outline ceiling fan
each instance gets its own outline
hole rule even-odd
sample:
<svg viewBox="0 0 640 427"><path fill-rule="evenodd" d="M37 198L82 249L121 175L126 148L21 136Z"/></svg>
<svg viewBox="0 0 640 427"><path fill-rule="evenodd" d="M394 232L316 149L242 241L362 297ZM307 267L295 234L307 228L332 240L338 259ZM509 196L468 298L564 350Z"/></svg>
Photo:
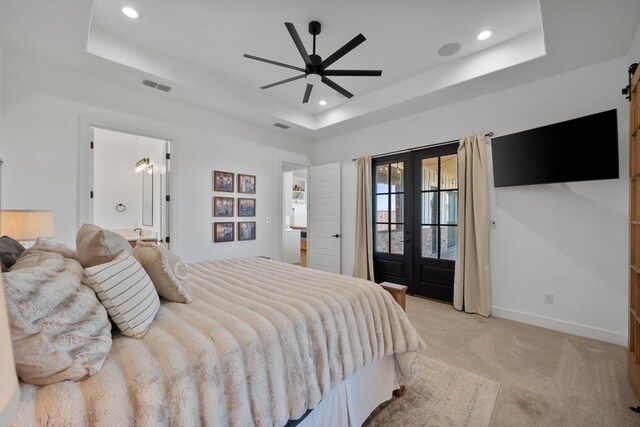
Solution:
<svg viewBox="0 0 640 427"><path fill-rule="evenodd" d="M322 82L349 99L354 95L333 81L327 76L380 76L383 70L334 70L326 69L367 39L361 34L359 34L324 60L316 53L316 36L320 34L321 30L321 24L317 21L311 21L309 24L309 33L313 35L313 53L309 56L301 40L295 27L292 23L286 22L285 25L291 36L304 62L304 68L278 62L246 54L242 55L247 58L256 60L279 66L297 70L303 74L260 87L266 89L303 78L307 80L307 84L303 98L302 103L308 102L314 85L320 84Z"/></svg>

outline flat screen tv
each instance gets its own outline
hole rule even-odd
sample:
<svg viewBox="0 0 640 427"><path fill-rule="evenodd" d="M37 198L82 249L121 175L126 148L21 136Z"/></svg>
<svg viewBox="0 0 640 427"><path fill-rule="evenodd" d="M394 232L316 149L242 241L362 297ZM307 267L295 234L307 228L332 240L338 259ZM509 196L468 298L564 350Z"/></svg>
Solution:
<svg viewBox="0 0 640 427"><path fill-rule="evenodd" d="M615 179L619 178L618 139L616 109L607 111L492 139L491 144L495 187L500 187L564 182Z"/></svg>

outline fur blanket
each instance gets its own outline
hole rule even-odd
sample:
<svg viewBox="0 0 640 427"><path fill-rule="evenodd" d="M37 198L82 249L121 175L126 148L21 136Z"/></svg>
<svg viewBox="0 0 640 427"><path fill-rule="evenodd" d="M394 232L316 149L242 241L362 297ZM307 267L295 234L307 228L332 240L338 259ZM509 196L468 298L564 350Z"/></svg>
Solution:
<svg viewBox="0 0 640 427"><path fill-rule="evenodd" d="M194 263L188 266L192 287L193 304L163 302L156 319L144 339L136 340L114 333L112 351L100 373L80 383L62 382L43 387L21 384L21 408L13 422L16 426L42 425L141 426L283 426L288 420L300 418L308 408L314 408L331 388L368 363L387 355L396 355L398 382L409 385L416 379L417 355L425 346L403 311L385 290L371 282L303 268L268 260L253 258Z"/></svg>
<svg viewBox="0 0 640 427"><path fill-rule="evenodd" d="M3 273L3 279L11 330L11 334L17 373L23 381L41 385L67 380L79 380L99 371L111 349L111 325L106 311L91 288L82 284L83 269L76 258L75 252L66 246L48 244L40 239L36 245L24 252L12 267L10 272Z"/></svg>

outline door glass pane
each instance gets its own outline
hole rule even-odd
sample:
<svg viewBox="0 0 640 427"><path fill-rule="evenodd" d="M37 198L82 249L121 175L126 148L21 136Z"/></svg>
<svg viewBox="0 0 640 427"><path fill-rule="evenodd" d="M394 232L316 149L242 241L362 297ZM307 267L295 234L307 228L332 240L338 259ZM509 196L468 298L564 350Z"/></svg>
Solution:
<svg viewBox="0 0 640 427"><path fill-rule="evenodd" d="M441 190L458 189L457 159L457 155L455 153L454 155L444 156L441 157Z"/></svg>
<svg viewBox="0 0 640 427"><path fill-rule="evenodd" d="M390 224L391 243L390 252L396 254L404 254L404 225L400 224Z"/></svg>
<svg viewBox="0 0 640 427"><path fill-rule="evenodd" d="M431 192L427 193L423 193L422 196L422 220L421 220L423 224L437 224L437 192Z"/></svg>
<svg viewBox="0 0 640 427"><path fill-rule="evenodd" d="M389 195L377 195L376 198L376 222L389 222L389 205L388 207Z"/></svg>
<svg viewBox="0 0 640 427"><path fill-rule="evenodd" d="M440 255L441 259L456 260L457 238L458 227L454 226L444 226L440 228L440 236L441 242Z"/></svg>
<svg viewBox="0 0 640 427"><path fill-rule="evenodd" d="M438 243L437 234L437 227L433 226L422 226L421 235L421 251L422 257L437 258L438 254L437 241Z"/></svg>
<svg viewBox="0 0 640 427"><path fill-rule="evenodd" d="M438 157L434 158L428 158L422 160L422 191L434 190L438 190Z"/></svg>
<svg viewBox="0 0 640 427"><path fill-rule="evenodd" d="M440 224L457 224L458 220L458 191L447 191L440 193Z"/></svg>
<svg viewBox="0 0 640 427"><path fill-rule="evenodd" d="M388 169L388 165L380 165L376 167L376 178L375 189L376 193L381 193L388 192L388 184L389 180Z"/></svg>
<svg viewBox="0 0 640 427"><path fill-rule="evenodd" d="M391 192L404 192L404 165L403 161L398 163L394 163L390 165L390 172Z"/></svg>
<svg viewBox="0 0 640 427"><path fill-rule="evenodd" d="M390 223L404 223L404 194L395 194L391 196L391 212Z"/></svg>
<svg viewBox="0 0 640 427"><path fill-rule="evenodd" d="M376 224L376 236L375 240L376 242L376 246L375 250L378 252L382 252L389 253L389 239L388 224Z"/></svg>

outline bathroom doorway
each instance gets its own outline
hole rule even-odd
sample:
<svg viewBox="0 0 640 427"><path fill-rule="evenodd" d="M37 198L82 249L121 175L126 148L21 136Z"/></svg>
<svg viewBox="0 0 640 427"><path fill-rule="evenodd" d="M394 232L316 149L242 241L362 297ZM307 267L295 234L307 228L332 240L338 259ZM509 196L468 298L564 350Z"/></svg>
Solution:
<svg viewBox="0 0 640 427"><path fill-rule="evenodd" d="M283 228L281 233L282 247L282 261L306 267L308 266L307 244L308 198L308 168L301 165L283 162L282 169L282 192L283 216L282 220Z"/></svg>
<svg viewBox="0 0 640 427"><path fill-rule="evenodd" d="M170 141L95 127L91 127L92 181L91 194L93 223L105 229L114 231L122 235L134 246L136 241L140 240L170 244L169 221L168 217L170 198L168 189L169 177Z"/></svg>

